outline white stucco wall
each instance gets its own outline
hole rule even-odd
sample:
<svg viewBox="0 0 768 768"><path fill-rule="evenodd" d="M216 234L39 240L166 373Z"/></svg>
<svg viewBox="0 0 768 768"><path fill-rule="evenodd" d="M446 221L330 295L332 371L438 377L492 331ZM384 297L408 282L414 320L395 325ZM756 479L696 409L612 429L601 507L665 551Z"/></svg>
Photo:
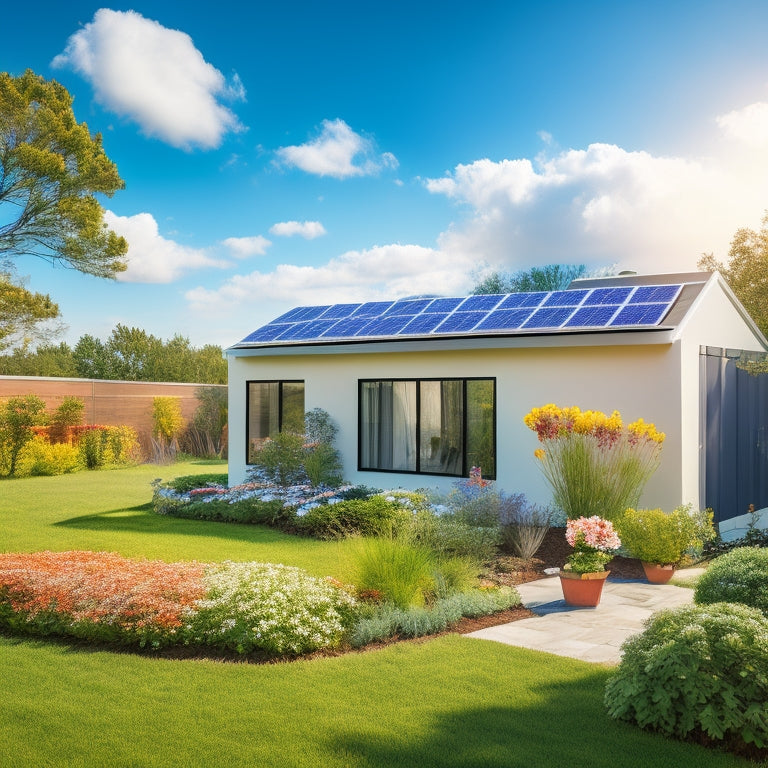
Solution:
<svg viewBox="0 0 768 768"><path fill-rule="evenodd" d="M440 351L386 352L364 352L359 348L343 354L312 353L296 357L284 355L230 358L230 482L241 482L245 475L245 416L246 380L301 379L305 381L305 408L325 408L339 426L337 445L343 456L346 479L379 487L449 487L456 478L357 471L358 379L369 378L495 377L497 381L497 484L507 492L525 492L533 502L549 503L551 497L532 453L538 445L535 434L526 428L522 418L533 407L550 402L606 411L619 410L627 422L642 417L667 433L662 466L649 484L643 503L668 507L681 503L680 460L681 452L680 418L677 398L666 396L667 387L679 391L679 353L673 344L627 346L622 334L606 334L601 338L602 346L547 346L543 348L471 349L448 349Z"/></svg>

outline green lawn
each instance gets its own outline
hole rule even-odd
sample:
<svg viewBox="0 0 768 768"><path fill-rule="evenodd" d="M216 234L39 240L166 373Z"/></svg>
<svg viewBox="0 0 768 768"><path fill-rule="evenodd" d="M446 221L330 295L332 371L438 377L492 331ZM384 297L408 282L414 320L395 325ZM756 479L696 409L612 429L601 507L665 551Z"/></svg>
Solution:
<svg viewBox="0 0 768 768"><path fill-rule="evenodd" d="M169 660L45 640L0 637L0 765L4 768L134 768L217 766L343 768L502 768L745 768L751 764L727 755L668 740L607 719L602 707L602 690L609 671L599 666L451 634L434 640L404 643L381 650L287 663L263 665L195 660ZM210 465L185 465L162 469L156 467L0 482L0 549L13 552L46 549L105 549L163 559L236 559L275 560L303 566L315 573L337 573L347 568L348 550L336 544L301 540L256 528L155 517L149 510L149 479L163 475L215 471Z"/></svg>

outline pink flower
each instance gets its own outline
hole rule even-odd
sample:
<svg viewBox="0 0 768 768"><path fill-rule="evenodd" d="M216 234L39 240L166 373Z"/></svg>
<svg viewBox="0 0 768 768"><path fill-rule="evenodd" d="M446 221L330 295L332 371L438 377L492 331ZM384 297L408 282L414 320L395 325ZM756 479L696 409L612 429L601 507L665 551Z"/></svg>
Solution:
<svg viewBox="0 0 768 768"><path fill-rule="evenodd" d="M618 549L621 545L620 539L611 522L597 516L583 517L568 521L566 529L566 539L571 546L582 545L598 551L608 551Z"/></svg>

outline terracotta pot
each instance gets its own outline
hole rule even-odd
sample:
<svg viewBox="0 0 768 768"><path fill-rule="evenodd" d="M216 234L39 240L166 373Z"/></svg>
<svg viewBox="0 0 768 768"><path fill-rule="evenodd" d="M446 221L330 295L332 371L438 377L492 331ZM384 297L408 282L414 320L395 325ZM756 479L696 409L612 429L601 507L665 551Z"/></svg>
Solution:
<svg viewBox="0 0 768 768"><path fill-rule="evenodd" d="M561 570L560 577L565 602L570 605L584 607L594 607L599 604L604 583L610 572L607 571L579 574Z"/></svg>
<svg viewBox="0 0 768 768"><path fill-rule="evenodd" d="M675 571L675 565L664 565L642 561L642 565L647 579L650 583L657 584L665 584L671 579Z"/></svg>

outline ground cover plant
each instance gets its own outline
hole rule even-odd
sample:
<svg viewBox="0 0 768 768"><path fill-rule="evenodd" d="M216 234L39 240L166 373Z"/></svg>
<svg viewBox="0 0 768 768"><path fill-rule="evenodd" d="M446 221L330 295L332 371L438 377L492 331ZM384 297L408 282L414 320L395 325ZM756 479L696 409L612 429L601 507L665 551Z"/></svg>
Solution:
<svg viewBox="0 0 768 768"><path fill-rule="evenodd" d="M376 651L270 665L235 664L203 659L173 661L44 639L0 636L3 682L0 698L0 763L6 768L67 765L73 768L153 768L227 766L363 768L404 768L416 765L464 768L617 768L746 768L751 764L729 755L669 740L605 718L601 696L609 671L599 666L455 635L394 645ZM322 541L291 536L269 528L173 518L151 513L151 479L223 471L223 463L192 463L164 467L146 466L108 472L6 480L0 498L0 550L20 552L78 549L117 551L126 556L174 561L270 561L299 565L315 575L340 574L352 568L354 540Z"/></svg>
<svg viewBox="0 0 768 768"><path fill-rule="evenodd" d="M698 580L695 588L694 599L697 604L706 604L718 602L727 602L743 604L756 608L768 617L768 549L753 547L742 547L731 550L712 561L707 570Z"/></svg>

